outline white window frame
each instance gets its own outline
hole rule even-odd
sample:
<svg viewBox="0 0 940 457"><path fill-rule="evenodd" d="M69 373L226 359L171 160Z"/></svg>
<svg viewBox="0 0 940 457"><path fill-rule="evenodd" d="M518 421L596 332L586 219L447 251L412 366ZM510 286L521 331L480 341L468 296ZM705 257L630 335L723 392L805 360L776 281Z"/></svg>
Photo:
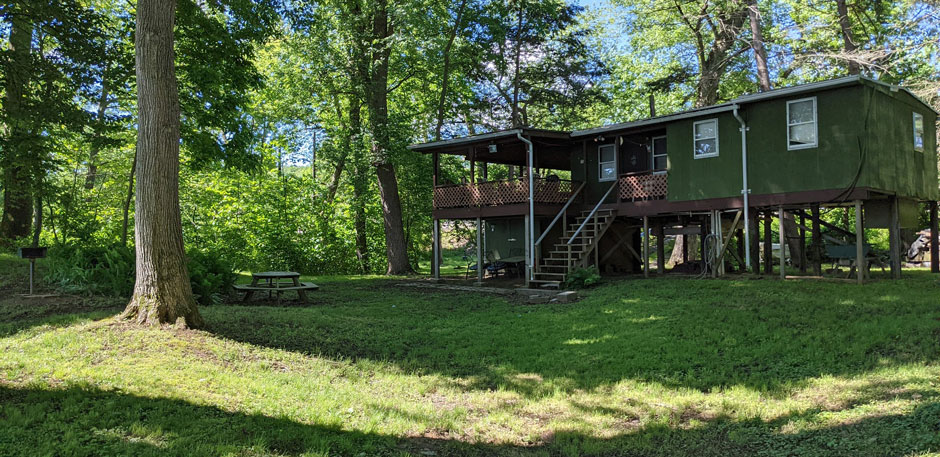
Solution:
<svg viewBox="0 0 940 457"><path fill-rule="evenodd" d="M719 143L718 118L713 118L710 119L693 122L693 155L694 159L699 159L715 157L719 156ZM706 124L709 123L715 123L715 136L712 138L696 138L696 134L697 126L701 124ZM707 140L710 139L715 139L715 150L713 153L705 154L696 154L696 142L702 140Z"/></svg>
<svg viewBox="0 0 940 457"><path fill-rule="evenodd" d="M913 112L912 118L913 122L913 140L914 150L920 152L924 152L925 148L925 125L924 116L917 112ZM920 117L921 125L921 130L919 133L917 130L917 121ZM917 147L917 142L918 132L921 140L921 146Z"/></svg>
<svg viewBox="0 0 940 457"><path fill-rule="evenodd" d="M656 169L655 167L656 157L658 156L667 157L667 166L668 168L668 158L666 150L658 154L655 148L656 140L662 139L665 140L667 135L660 135L650 138L650 145L651 157L650 162L651 168L654 174L662 174L667 172L666 168L662 169Z"/></svg>
<svg viewBox="0 0 940 457"><path fill-rule="evenodd" d="M815 96L800 99L787 101L786 108L786 139L788 147L788 150L799 150L804 149L817 148L819 143L818 128L817 101ZM790 131L791 127L796 126L809 124L811 122L804 122L791 124L789 115L791 104L806 102L807 101L811 101L813 110L813 118L812 122L814 134L814 142L811 144L791 145Z"/></svg>
<svg viewBox="0 0 940 457"><path fill-rule="evenodd" d="M617 180L618 176L618 170L617 149L616 144L606 144L598 146L597 154L598 160L598 182L609 182ZM611 148L614 152L614 158L613 163L615 172L613 178L603 178L603 164L608 164L612 162L608 161L602 161L602 150L605 148Z"/></svg>

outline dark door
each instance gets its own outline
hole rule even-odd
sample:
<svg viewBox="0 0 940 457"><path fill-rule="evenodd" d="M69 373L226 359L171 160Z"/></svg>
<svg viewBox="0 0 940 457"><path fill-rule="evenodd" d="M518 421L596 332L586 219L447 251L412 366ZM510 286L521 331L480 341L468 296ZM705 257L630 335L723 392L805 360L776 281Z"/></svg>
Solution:
<svg viewBox="0 0 940 457"><path fill-rule="evenodd" d="M641 137L621 137L621 145L620 149L622 154L621 167L621 173L627 173L643 172L651 170L650 157L650 153L646 142Z"/></svg>

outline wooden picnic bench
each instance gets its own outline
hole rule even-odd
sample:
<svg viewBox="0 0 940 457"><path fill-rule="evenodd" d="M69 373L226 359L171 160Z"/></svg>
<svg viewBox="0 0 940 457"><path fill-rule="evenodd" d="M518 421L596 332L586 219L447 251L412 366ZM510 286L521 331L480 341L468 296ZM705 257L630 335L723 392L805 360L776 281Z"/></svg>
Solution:
<svg viewBox="0 0 940 457"><path fill-rule="evenodd" d="M850 267L847 277L854 276L857 266L857 249L855 245L837 245L828 243L824 245L826 257L833 259L833 271L840 264ZM870 273L872 265L879 265L884 273L885 269L885 265L881 258L872 254L872 246L866 243L863 247L863 254L867 269L866 274Z"/></svg>
<svg viewBox="0 0 940 457"><path fill-rule="evenodd" d="M252 273L252 280L251 284L246 284L235 285L234 289L245 292L243 300L246 303L256 291L267 291L270 297L273 292L276 297L279 304L282 291L296 291L301 301L308 302L306 291L311 290L318 290L319 286L311 282L300 282L300 274L296 272L272 271L264 272Z"/></svg>

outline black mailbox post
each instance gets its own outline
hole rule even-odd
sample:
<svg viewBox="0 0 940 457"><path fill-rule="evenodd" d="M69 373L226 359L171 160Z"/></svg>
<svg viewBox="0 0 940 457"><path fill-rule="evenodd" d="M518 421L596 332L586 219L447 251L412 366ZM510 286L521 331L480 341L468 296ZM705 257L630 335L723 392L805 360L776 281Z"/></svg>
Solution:
<svg viewBox="0 0 940 457"><path fill-rule="evenodd" d="M19 249L19 254L21 258L30 259L30 278L29 276L30 285L29 294L33 296L34 288L34 279L35 263L37 258L45 258L47 247L23 247Z"/></svg>

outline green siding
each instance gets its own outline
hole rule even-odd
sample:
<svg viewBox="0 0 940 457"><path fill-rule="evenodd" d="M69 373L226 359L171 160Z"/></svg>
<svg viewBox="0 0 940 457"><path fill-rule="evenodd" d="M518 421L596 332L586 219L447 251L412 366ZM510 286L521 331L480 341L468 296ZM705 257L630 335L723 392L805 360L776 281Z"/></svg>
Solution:
<svg viewBox="0 0 940 457"><path fill-rule="evenodd" d="M505 218L501 219L489 219L485 221L485 238L484 245L487 252L498 251L501 258L524 255L525 249L525 231L523 218Z"/></svg>
<svg viewBox="0 0 940 457"><path fill-rule="evenodd" d="M739 125L730 112L673 122L667 126L667 145L668 197L669 201L680 201L739 196L741 188L741 166ZM693 123L698 120L718 119L718 157L693 158Z"/></svg>
<svg viewBox="0 0 940 457"><path fill-rule="evenodd" d="M827 89L741 105L740 114L747 122L749 185L752 195L867 187L917 199L939 199L936 133L936 114L904 91L893 92L879 84L865 83ZM738 122L730 111L666 123L669 189L667 198L672 202L741 196L742 184L741 138ZM817 147L793 150L787 149L787 102L816 96L817 124ZM582 143L575 144L572 149L572 178L588 182L585 202L596 202L611 183L597 181L597 142L586 140L586 154L582 155ZM713 118L718 120L719 156L695 159L693 155L693 122ZM924 115L925 133L925 152L913 150L913 111ZM617 134L604 134L612 142Z"/></svg>
<svg viewBox="0 0 940 457"><path fill-rule="evenodd" d="M753 195L818 190L841 189L851 186L858 171L859 157L859 136L864 135L862 110L864 94L860 86L842 88L765 101L747 106L745 114L749 129L748 136L749 186ZM816 97L817 123L817 147L804 149L788 150L787 116L787 102L809 97Z"/></svg>
<svg viewBox="0 0 940 457"><path fill-rule="evenodd" d="M747 123L749 186L753 195L847 188L851 186L870 187L916 198L938 198L938 188L935 125L936 115L904 92L894 93L867 85L859 85L764 101L742 106L740 113ZM679 121L668 124L667 145L669 168L669 201L679 201L739 196L742 183L739 124L731 112ZM817 146L811 149L787 150L786 102L816 96L817 116ZM719 122L719 157L693 159L692 128L694 121L717 118ZM913 109L925 117L925 153L913 151Z"/></svg>
<svg viewBox="0 0 940 457"><path fill-rule="evenodd" d="M880 88L870 88L873 111L872 120L868 129L866 163L859 185L896 193L902 196L924 199L939 199L940 195L938 188L936 138L936 115L905 92L893 92ZM925 138L925 147L923 152L914 150L913 139L913 112L917 112L924 116Z"/></svg>

